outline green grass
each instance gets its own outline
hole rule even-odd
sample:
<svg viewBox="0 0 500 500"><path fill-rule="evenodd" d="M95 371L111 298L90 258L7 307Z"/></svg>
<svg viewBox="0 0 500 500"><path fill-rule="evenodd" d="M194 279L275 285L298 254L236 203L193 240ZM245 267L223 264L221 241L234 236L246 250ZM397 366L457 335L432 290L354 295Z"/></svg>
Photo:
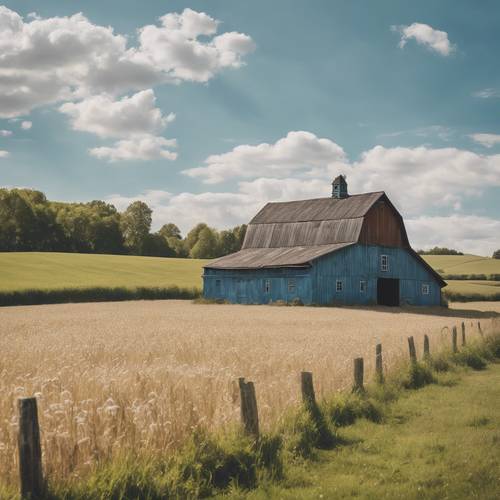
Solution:
<svg viewBox="0 0 500 500"><path fill-rule="evenodd" d="M460 256L450 255L423 255L422 257L435 269L442 275L476 275L483 274L487 276L494 274L500 274L500 260L473 255L464 255ZM500 281L478 280L446 280L448 285L444 290L452 301L475 300L500 300Z"/></svg>
<svg viewBox="0 0 500 500"><path fill-rule="evenodd" d="M421 256L435 269L438 270L442 274L483 274L487 275L494 274L500 274L500 259L495 259L473 255L464 255L460 256L450 255L425 255Z"/></svg>
<svg viewBox="0 0 500 500"><path fill-rule="evenodd" d="M342 437L346 444L334 450L319 450L317 460L288 466L285 479L281 483L269 482L250 492L236 490L225 498L256 500L271 498L289 499L386 498L422 499L441 498L467 499L472 498L499 499L500 447L500 364L495 364L484 371L468 373L455 385L437 384L429 385L418 391L406 392L389 409L383 424L378 424L366 419L358 420L354 425L342 429Z"/></svg>
<svg viewBox="0 0 500 500"><path fill-rule="evenodd" d="M31 289L53 290L66 288L115 287L135 288L140 287L158 287L162 288L171 286L186 287L201 287L201 279L203 260L151 257L62 253L22 252L0 252L0 291L17 291Z"/></svg>

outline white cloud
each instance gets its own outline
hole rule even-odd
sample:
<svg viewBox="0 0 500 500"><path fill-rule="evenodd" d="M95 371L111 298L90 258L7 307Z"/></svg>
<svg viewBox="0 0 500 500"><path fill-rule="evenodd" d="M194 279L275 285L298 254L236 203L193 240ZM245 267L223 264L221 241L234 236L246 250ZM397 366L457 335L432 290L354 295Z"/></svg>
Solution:
<svg viewBox="0 0 500 500"><path fill-rule="evenodd" d="M406 221L410 241L414 248L430 248L436 246L442 246L457 249L463 252L487 256L491 256L494 250L500 249L500 220L480 216L468 215L453 215L442 217L432 217L424 216Z"/></svg>
<svg viewBox="0 0 500 500"><path fill-rule="evenodd" d="M497 144L500 144L500 134L477 133L468 136L473 140L478 143L488 148L490 148Z"/></svg>
<svg viewBox="0 0 500 500"><path fill-rule="evenodd" d="M104 95L93 96L76 103L69 102L62 105L59 110L71 118L72 129L93 133L102 138L116 137L123 138L141 135L149 135L157 133L163 130L167 124L175 118L174 114L163 116L161 110L155 107L155 96L153 90L149 89L137 93L129 97L124 97L119 100L115 100L108 96Z"/></svg>
<svg viewBox="0 0 500 500"><path fill-rule="evenodd" d="M448 39L448 34L444 31L437 30L426 24L420 23L414 23L410 25L392 26L391 29L401 34L401 39L399 43L399 48L404 48L408 41L408 40L413 39L418 43L426 47L430 50L434 51L443 56L449 56L455 49Z"/></svg>
<svg viewBox="0 0 500 500"><path fill-rule="evenodd" d="M159 108L155 108L155 96L153 90L148 89L127 97L117 100L105 95L93 96L76 103L65 103L58 109L70 117L73 129L92 133L102 138L117 138L122 139L110 147L100 147L94 148L89 151L92 156L112 162L132 160L176 159L177 155L166 148L171 147L176 147L176 141L155 135L161 132L175 117L174 113L164 116Z"/></svg>
<svg viewBox="0 0 500 500"><path fill-rule="evenodd" d="M94 24L81 13L68 17L54 17L45 19L29 16L27 21L14 11L0 5L0 117L7 118L25 114L35 107L61 101L66 101L102 93L118 95L131 90L140 90L161 83L188 80L206 82L223 68L242 66L243 57L254 49L254 43L248 35L232 32L215 36L219 22L205 14L186 9L180 14L168 14L160 18L161 26L149 25L139 29L139 44L134 47L127 47L127 37L114 33L113 28Z"/></svg>
<svg viewBox="0 0 500 500"><path fill-rule="evenodd" d="M385 190L396 204L407 214L421 213L433 207L459 209L463 200L480 196L487 187L500 187L500 155L479 155L470 151L453 148L444 148L434 149L421 146L416 148L388 148L377 146L363 154L358 162L353 163L350 169L346 171L350 185L358 192Z"/></svg>
<svg viewBox="0 0 500 500"><path fill-rule="evenodd" d="M178 154L169 150L177 146L175 139L166 139L163 137L151 136L147 136L140 136L129 139L117 141L112 147L99 147L90 149L89 153L96 158L106 160L112 163L120 161L126 161L135 160L146 161L160 159L175 160Z"/></svg>
<svg viewBox="0 0 500 500"><path fill-rule="evenodd" d="M500 97L500 90L493 88L487 88L477 91L472 94L475 97L483 98L485 99L495 97Z"/></svg>
<svg viewBox="0 0 500 500"><path fill-rule="evenodd" d="M5 158L9 156L10 154L9 152L4 150L0 150L0 158Z"/></svg>
<svg viewBox="0 0 500 500"><path fill-rule="evenodd" d="M22 121L21 124L21 128L24 130L30 130L32 127L32 122L30 121Z"/></svg>
<svg viewBox="0 0 500 500"><path fill-rule="evenodd" d="M291 131L286 136L273 144L263 143L254 146L250 145L240 145L227 153L209 156L205 161L206 166L198 167L185 170L184 173L192 177L202 178L205 183L212 184L224 181L232 177L253 178L265 176L281 175L285 176L314 167L333 166L341 164L345 161L345 154L342 148L329 139L319 138L310 132L300 131Z"/></svg>
<svg viewBox="0 0 500 500"><path fill-rule="evenodd" d="M8 137L12 135L13 133L12 131L8 130L0 130L0 137Z"/></svg>
<svg viewBox="0 0 500 500"><path fill-rule="evenodd" d="M423 146L413 148L376 146L362 154L358 161L349 162L342 148L332 140L319 138L308 132L290 132L287 136L272 144L263 143L255 146L241 145L224 154L209 156L205 161L205 166L189 169L183 172L192 177L199 178L210 185L234 178L253 180L252 179L276 177L282 179L292 186L298 183L304 186L322 186L341 172L347 174L351 192L386 190L398 205L408 214L420 213L430 207L459 209L462 200L481 195L487 187L500 186L500 155L480 155L470 151L453 148L431 148ZM276 185L276 179L266 184L261 180L261 189Z"/></svg>

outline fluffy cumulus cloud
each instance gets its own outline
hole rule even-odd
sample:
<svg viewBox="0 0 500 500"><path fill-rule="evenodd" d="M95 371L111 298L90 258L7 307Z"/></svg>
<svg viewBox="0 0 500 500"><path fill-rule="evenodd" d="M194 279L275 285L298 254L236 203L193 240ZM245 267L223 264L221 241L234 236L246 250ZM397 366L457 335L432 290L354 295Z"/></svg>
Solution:
<svg viewBox="0 0 500 500"><path fill-rule="evenodd" d="M500 144L500 134L478 133L470 135L471 139L480 144L488 148L495 146L496 144Z"/></svg>
<svg viewBox="0 0 500 500"><path fill-rule="evenodd" d="M115 33L112 27L95 25L81 13L66 17L54 17L43 19L32 15L27 22L16 12L4 6L0 6L0 117L6 118L24 115L37 106L104 93L119 95L132 90L139 90L161 83L188 80L203 82L207 81L223 68L242 66L243 57L254 49L254 43L250 37L241 33L231 32L215 36L219 22L206 14L187 9L180 14L168 14L160 18L160 25L150 25L139 28L139 40L137 46L128 47L126 37Z"/></svg>
<svg viewBox="0 0 500 500"><path fill-rule="evenodd" d="M116 100L104 95L93 96L76 103L71 102L63 104L59 109L63 113L69 116L73 129L92 133L102 138L116 137L120 138L137 135L149 135L159 133L171 121L176 117L172 114L163 117L161 110L155 106L155 96L153 90L149 89L137 93L131 96Z"/></svg>
<svg viewBox="0 0 500 500"><path fill-rule="evenodd" d="M0 117L7 118L26 114L36 107L62 101L69 101L100 94L120 95L129 91L141 90L161 83L187 80L205 82L223 68L242 66L244 56L254 49L254 44L249 36L233 31L216 36L218 21L205 14L186 9L180 14L168 14L162 17L159 25L150 25L139 28L138 45L129 47L125 36L115 33L112 27L95 25L81 13L66 17L55 17L43 19L38 16L28 16L28 20L23 19L18 13L4 6L0 6Z"/></svg>
<svg viewBox="0 0 500 500"><path fill-rule="evenodd" d="M399 44L399 48L404 48L408 41L409 40L413 39L418 43L435 52L443 56L449 56L456 48L450 43L447 32L438 30L433 28L427 24L419 23L416 22L410 25L394 26L390 27L394 31L400 33L401 37Z"/></svg>
<svg viewBox="0 0 500 500"><path fill-rule="evenodd" d="M150 136L136 137L130 139L117 141L113 146L107 146L92 148L88 152L96 158L106 160L112 163L121 161L134 160L139 160L144 161L160 159L175 160L177 157L177 153L170 151L177 146L175 139L165 139L164 137Z"/></svg>
<svg viewBox="0 0 500 500"><path fill-rule="evenodd" d="M3 129L5 130L0 130L0 137L8 137L12 135L13 134L12 131Z"/></svg>
<svg viewBox="0 0 500 500"><path fill-rule="evenodd" d="M118 99L114 99L106 95L93 96L76 103L71 102L63 104L59 109L70 118L71 125L73 129L94 134L103 139L110 138L122 139L111 146L107 146L92 148L89 152L94 157L112 162L135 160L145 161L159 159L175 160L178 155L169 149L176 146L176 141L172 139L167 139L158 135L176 116L172 113L164 116L161 111L155 104L155 96L153 90L149 89Z"/></svg>
<svg viewBox="0 0 500 500"><path fill-rule="evenodd" d="M9 156L9 152L4 150L0 150L0 159L3 158L7 158Z"/></svg>
<svg viewBox="0 0 500 500"><path fill-rule="evenodd" d="M352 192L387 190L393 200L407 213L416 214L431 207L459 209L462 199L480 196L486 186L500 186L500 155L480 155L470 151L453 148L431 148L422 146L413 148L398 147L392 148L377 146L363 153L358 161L349 161L341 147L330 139L320 138L309 132L290 132L290 134L273 144L245 145L238 146L226 153L209 156L203 166L185 170L186 174L212 184L235 178L253 181L249 183L242 182L240 186L250 186L260 182L260 189L275 195L281 184L291 191L290 197L324 196L328 180L340 172L346 173Z"/></svg>
<svg viewBox="0 0 500 500"><path fill-rule="evenodd" d="M310 132L300 131L292 131L285 137L272 144L264 143L256 145L242 145L235 147L232 151L222 154L209 156L205 161L205 165L200 167L185 170L184 173L192 177L201 178L205 183L212 184L218 183L233 177L254 178L262 176L287 175L302 171L306 168L342 164L345 160L345 154L342 148L329 139L319 138Z"/></svg>
<svg viewBox="0 0 500 500"><path fill-rule="evenodd" d="M26 120L21 122L21 126L22 130L30 130L32 127L32 122Z"/></svg>

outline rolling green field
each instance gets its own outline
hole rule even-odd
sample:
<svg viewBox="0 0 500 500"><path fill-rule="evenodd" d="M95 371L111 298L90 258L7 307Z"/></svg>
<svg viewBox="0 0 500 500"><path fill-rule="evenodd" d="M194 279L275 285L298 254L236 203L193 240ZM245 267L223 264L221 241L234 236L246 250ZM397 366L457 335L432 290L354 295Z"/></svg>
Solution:
<svg viewBox="0 0 500 500"><path fill-rule="evenodd" d="M422 257L435 269L442 274L484 274L488 275L493 274L500 274L500 259L495 259L473 255L423 255Z"/></svg>
<svg viewBox="0 0 500 500"><path fill-rule="evenodd" d="M202 284L201 277L204 260L110 255L29 252L0 252L0 292L8 292L28 290L59 290L68 288L77 289L96 287L110 288L115 287L135 288L140 287L163 287L176 286L186 288L196 287L201 288ZM500 260L470 255L462 256L424 256L427 262L442 274L500 274ZM500 293L500 281L450 280L446 291L465 295L478 294L489 296Z"/></svg>
<svg viewBox="0 0 500 500"><path fill-rule="evenodd" d="M182 287L200 287L203 260L112 255L28 252L0 253L0 291L14 291L30 289L48 289L102 287L165 287L175 285Z"/></svg>
<svg viewBox="0 0 500 500"><path fill-rule="evenodd" d="M424 255L423 258L435 269L442 275L459 275L482 274L488 275L495 274L500 274L500 259L495 259L473 255L466 255L458 256L452 255L448 256L434 255ZM477 294L485 296L491 296L500 293L500 281L474 280L447 280L448 286L444 289L448 293L459 293L463 295L468 295Z"/></svg>

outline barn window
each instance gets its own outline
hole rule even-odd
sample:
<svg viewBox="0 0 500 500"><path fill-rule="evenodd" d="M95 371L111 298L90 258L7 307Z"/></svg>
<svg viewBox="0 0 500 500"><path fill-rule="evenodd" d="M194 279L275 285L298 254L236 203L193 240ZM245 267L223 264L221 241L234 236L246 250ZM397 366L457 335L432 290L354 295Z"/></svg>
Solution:
<svg viewBox="0 0 500 500"><path fill-rule="evenodd" d="M336 283L336 292L342 292L343 290L343 281L341 280L337 280Z"/></svg>
<svg viewBox="0 0 500 500"><path fill-rule="evenodd" d="M384 254L380 256L380 268L382 272L386 272L389 271L389 260L388 255L387 255Z"/></svg>
<svg viewBox="0 0 500 500"><path fill-rule="evenodd" d="M367 282L364 280L360 280L360 293L364 293L366 292Z"/></svg>
<svg viewBox="0 0 500 500"><path fill-rule="evenodd" d="M425 295L429 295L430 293L430 285L427 283L423 283L422 286L422 294Z"/></svg>
<svg viewBox="0 0 500 500"><path fill-rule="evenodd" d="M266 293L270 293L271 289L271 281L270 279L266 279L265 281L264 279L264 292Z"/></svg>
<svg viewBox="0 0 500 500"><path fill-rule="evenodd" d="M215 282L215 288L216 294L220 294L221 292L221 281L220 279L216 279Z"/></svg>
<svg viewBox="0 0 500 500"><path fill-rule="evenodd" d="M296 280L294 279L288 279L288 292L291 293L295 293L296 289Z"/></svg>

